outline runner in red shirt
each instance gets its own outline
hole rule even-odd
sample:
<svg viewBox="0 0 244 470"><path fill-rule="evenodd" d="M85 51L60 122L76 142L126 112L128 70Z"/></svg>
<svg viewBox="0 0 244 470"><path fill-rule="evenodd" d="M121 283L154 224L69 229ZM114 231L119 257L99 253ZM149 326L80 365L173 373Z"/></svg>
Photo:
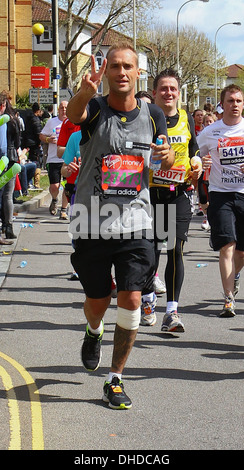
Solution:
<svg viewBox="0 0 244 470"><path fill-rule="evenodd" d="M61 158L63 154L69 138L72 133L80 130L80 125L76 125L71 122L67 117L63 122L61 127L59 136L57 144L58 147L57 152L58 157Z"/></svg>

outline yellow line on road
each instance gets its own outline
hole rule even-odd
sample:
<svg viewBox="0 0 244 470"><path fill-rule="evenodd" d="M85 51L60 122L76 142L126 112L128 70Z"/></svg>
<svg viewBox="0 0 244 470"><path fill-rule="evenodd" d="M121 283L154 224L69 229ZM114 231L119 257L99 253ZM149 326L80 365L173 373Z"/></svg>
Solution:
<svg viewBox="0 0 244 470"><path fill-rule="evenodd" d="M20 424L19 413L19 409L17 400L12 381L10 376L2 366L0 366L0 375L2 379L4 387L7 393L9 413L10 413L10 439L9 450L21 450Z"/></svg>
<svg viewBox="0 0 244 470"><path fill-rule="evenodd" d="M32 433L32 450L43 450L44 448L43 426L42 421L42 413L39 392L33 379L23 366L13 359L0 351L0 356L7 361L18 371L25 381L27 385L30 399L31 411Z"/></svg>

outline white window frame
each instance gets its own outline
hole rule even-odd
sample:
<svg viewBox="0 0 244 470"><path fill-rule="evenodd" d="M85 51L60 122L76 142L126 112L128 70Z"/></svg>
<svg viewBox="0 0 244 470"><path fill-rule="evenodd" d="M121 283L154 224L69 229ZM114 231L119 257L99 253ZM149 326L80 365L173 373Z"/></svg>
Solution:
<svg viewBox="0 0 244 470"><path fill-rule="evenodd" d="M44 25L44 31L43 35L42 42L52 42L52 25ZM45 36L46 34L46 38Z"/></svg>
<svg viewBox="0 0 244 470"><path fill-rule="evenodd" d="M183 105L187 105L187 84L184 84L181 88L181 102Z"/></svg>

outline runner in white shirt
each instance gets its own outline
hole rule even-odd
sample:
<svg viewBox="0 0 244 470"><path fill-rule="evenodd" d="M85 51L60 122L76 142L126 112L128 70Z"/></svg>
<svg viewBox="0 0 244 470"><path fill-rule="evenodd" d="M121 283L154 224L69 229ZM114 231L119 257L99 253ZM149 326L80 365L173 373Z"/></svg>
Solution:
<svg viewBox="0 0 244 470"><path fill-rule="evenodd" d="M57 156L57 143L62 123L66 118L66 110L68 103L67 101L62 101L58 109L58 116L55 117L48 120L39 136L42 142L48 143L48 147L47 166L50 185L49 189L52 199L49 210L52 215L56 215L58 211L58 197L61 180L61 170L63 162L64 161ZM62 196L62 205L60 213L60 219L68 220L68 216L66 212L68 203L64 190Z"/></svg>
<svg viewBox="0 0 244 470"><path fill-rule="evenodd" d="M242 117L243 105L243 93L240 87L234 85L230 85L221 92L221 105L224 111L222 120L217 121L203 130L198 138L198 142L204 170L211 168L209 179L209 199L208 218L211 228L211 237L214 251L220 251L219 260L220 272L225 298L225 304L219 316L226 317L235 316L235 303L234 298L239 289L239 280L240 272L244 264L244 121Z"/></svg>

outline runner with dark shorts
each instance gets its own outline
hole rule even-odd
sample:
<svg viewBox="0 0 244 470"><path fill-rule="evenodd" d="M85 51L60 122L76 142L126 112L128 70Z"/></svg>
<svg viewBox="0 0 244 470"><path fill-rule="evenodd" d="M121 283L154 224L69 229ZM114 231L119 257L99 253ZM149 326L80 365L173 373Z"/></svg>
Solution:
<svg viewBox="0 0 244 470"><path fill-rule="evenodd" d="M211 169L209 177L209 197L208 218L211 229L211 240L214 251L219 251L219 265L224 294L224 305L219 317L235 317L235 299L240 287L240 272L244 264L244 137L244 120L242 116L243 108L243 92L239 86L233 84L224 88L221 93L221 106L223 110L223 118L205 128L199 136L198 141L204 169Z"/></svg>
<svg viewBox="0 0 244 470"><path fill-rule="evenodd" d="M103 389L103 400L109 403L110 407L117 409L129 409L132 405L130 398L126 395L121 377L128 357L133 346L139 326L140 317L141 292L148 277L153 272L154 254L151 211L149 189L149 161L152 147L156 158L162 160L161 167L167 169L171 167L174 160L174 154L167 141L167 129L164 115L160 109L135 98L135 83L140 74L137 55L131 46L121 44L110 49L99 71L95 73L95 60L92 55L92 72L83 77L80 90L70 101L67 111L68 118L74 123L81 123L82 139L80 149L82 160L77 185L70 231L76 242L76 249L72 256L72 262L86 293L84 312L88 323L81 353L84 367L89 370L97 370L101 357L101 342L104 330L103 318L111 299L111 270L113 264L118 289L117 302L117 320L115 330L112 364ZM108 97L94 98L104 72L109 82L109 93ZM157 135L164 141L161 145L155 145Z"/></svg>
<svg viewBox="0 0 244 470"><path fill-rule="evenodd" d="M180 93L180 80L178 74L172 69L166 69L155 78L153 94L155 102L165 113L169 138L175 153L175 161L173 167L167 171L150 171L150 194L155 216L154 234L156 263L154 272L157 272L163 239L158 237L157 230L158 219L162 218L164 222L164 232L167 237L167 262L165 272L165 278L167 302L166 309L161 328L164 333L173 331L184 332L184 325L178 313L178 306L180 294L184 278L183 248L188 236L188 231L192 215L192 199L194 188L192 183L197 181L200 175L200 171L196 170L192 172L191 165L191 159L198 151L193 120L190 114L184 110L176 108ZM141 324L147 326L156 324L156 315L155 310L158 296L153 292L148 293L148 285L143 291ZM170 230L169 221L175 217L175 231ZM163 212L157 218L157 207L161 207Z"/></svg>

